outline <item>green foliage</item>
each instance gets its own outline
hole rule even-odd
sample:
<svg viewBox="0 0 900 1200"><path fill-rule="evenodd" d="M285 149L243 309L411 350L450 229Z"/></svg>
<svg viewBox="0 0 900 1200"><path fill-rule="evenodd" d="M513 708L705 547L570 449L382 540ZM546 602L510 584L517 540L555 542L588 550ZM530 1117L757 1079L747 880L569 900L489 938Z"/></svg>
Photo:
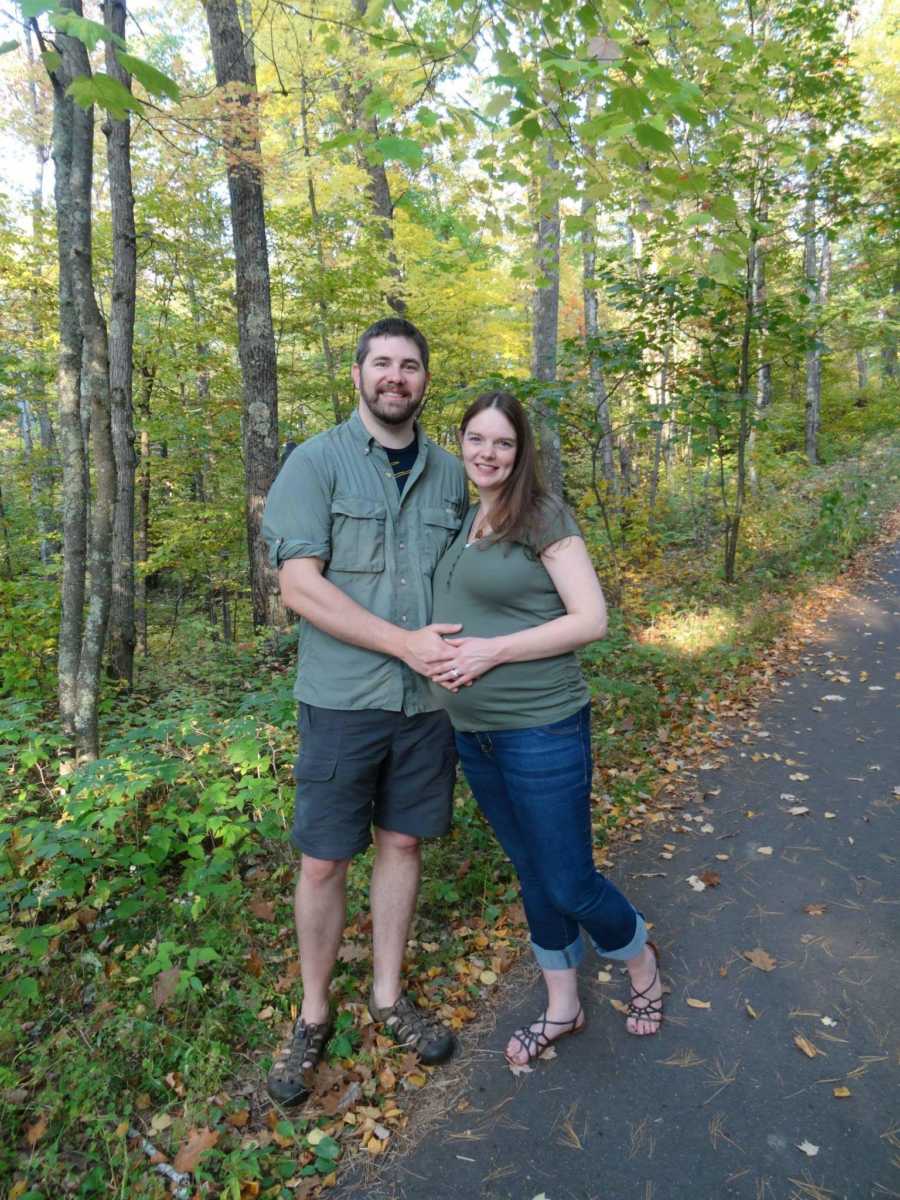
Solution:
<svg viewBox="0 0 900 1200"><path fill-rule="evenodd" d="M95 103L108 111L113 118L122 120L131 112L142 114L144 110L142 103L118 80L100 71L96 71L91 76L79 76L72 81L67 89L66 94L70 96L83 108L89 108Z"/></svg>

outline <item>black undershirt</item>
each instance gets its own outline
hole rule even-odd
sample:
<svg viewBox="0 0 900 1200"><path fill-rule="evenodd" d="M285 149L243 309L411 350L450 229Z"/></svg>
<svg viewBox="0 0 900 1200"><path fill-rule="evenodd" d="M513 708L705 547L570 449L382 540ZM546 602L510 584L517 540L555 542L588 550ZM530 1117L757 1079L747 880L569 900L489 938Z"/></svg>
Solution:
<svg viewBox="0 0 900 1200"><path fill-rule="evenodd" d="M416 460L418 452L418 445L417 436L414 436L412 442L407 446L401 449L382 447L387 455L398 487L398 492L402 495L406 482Z"/></svg>

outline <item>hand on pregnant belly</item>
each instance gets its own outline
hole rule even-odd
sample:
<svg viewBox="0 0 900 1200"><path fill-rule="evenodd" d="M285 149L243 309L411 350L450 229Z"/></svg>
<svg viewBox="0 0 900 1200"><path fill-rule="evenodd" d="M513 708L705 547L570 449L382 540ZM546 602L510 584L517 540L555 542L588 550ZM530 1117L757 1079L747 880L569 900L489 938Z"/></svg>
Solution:
<svg viewBox="0 0 900 1200"><path fill-rule="evenodd" d="M454 648L454 654L449 664L443 664L431 676L433 681L452 691L457 691L460 687L469 685L497 665L499 661L498 638L449 638L445 639L447 645Z"/></svg>

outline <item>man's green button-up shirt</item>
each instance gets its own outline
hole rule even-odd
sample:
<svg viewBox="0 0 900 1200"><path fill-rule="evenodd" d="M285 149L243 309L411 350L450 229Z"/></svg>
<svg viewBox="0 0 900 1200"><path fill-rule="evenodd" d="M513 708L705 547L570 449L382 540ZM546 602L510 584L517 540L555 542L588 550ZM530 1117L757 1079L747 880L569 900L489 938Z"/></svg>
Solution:
<svg viewBox="0 0 900 1200"><path fill-rule="evenodd" d="M347 422L305 441L292 452L269 491L262 528L274 566L296 557L316 557L325 561L324 577L371 613L405 629L414 630L432 621L432 575L438 560L458 530L468 502L465 478L460 462L418 431L418 456L400 495L385 451L369 433L357 412ZM294 693L299 700L321 707L352 710L381 709L413 714L437 709L426 680L397 659L342 642L301 619L298 672Z"/></svg>

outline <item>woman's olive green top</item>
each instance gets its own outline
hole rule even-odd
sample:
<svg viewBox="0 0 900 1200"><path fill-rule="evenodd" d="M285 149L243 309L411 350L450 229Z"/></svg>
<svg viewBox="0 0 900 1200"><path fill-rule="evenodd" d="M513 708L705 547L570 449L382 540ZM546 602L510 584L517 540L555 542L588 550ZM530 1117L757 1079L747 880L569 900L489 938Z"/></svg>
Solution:
<svg viewBox="0 0 900 1200"><path fill-rule="evenodd" d="M469 540L476 508L469 509L458 534L436 566L433 582L433 621L463 623L462 636L491 638L530 629L565 615L566 609L539 555L545 548L568 536L582 536L574 519L560 502L546 501L540 534L530 544ZM552 657L499 665L455 694L433 684L434 694L444 705L455 729L468 732L526 728L562 720L582 708L590 694L573 651Z"/></svg>

